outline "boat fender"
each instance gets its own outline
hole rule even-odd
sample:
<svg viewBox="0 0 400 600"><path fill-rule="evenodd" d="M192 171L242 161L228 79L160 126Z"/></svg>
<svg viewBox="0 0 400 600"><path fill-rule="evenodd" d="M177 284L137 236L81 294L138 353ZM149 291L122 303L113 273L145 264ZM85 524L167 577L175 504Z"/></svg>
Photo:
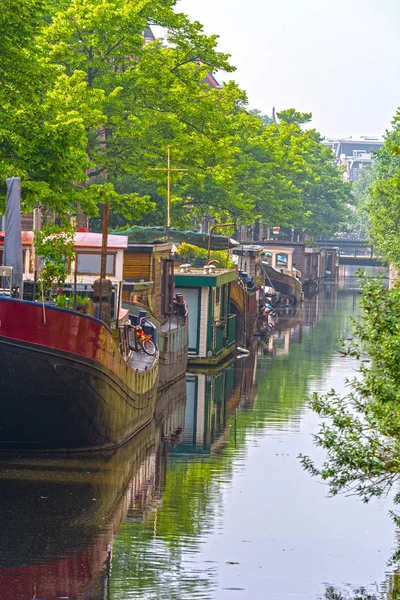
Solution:
<svg viewBox="0 0 400 600"><path fill-rule="evenodd" d="M237 347L236 350L241 354L248 355L250 354L249 350L246 349L241 347Z"/></svg>

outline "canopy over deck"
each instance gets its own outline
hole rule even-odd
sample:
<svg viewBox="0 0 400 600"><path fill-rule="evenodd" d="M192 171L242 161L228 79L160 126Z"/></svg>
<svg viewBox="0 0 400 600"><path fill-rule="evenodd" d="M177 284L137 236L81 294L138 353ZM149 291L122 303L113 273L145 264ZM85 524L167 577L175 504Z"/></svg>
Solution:
<svg viewBox="0 0 400 600"><path fill-rule="evenodd" d="M150 243L171 241L176 243L180 243L184 242L195 245L202 248L208 249L210 235L203 233L189 230L185 231L173 228L159 227L152 227L132 226L131 228L121 231L112 231L111 234L128 236L129 243ZM224 250L237 247L240 244L235 240L226 236L211 234L211 250Z"/></svg>

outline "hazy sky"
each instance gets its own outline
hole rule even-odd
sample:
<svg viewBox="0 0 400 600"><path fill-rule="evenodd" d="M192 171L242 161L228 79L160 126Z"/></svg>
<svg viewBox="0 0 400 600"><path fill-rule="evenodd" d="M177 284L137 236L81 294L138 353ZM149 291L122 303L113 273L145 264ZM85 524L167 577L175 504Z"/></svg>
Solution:
<svg viewBox="0 0 400 600"><path fill-rule="evenodd" d="M222 74L222 79L234 78L247 92L250 106L271 115L273 105L279 110L292 107L301 111L314 113L312 125L327 137L370 135L381 136L388 127L397 107L400 103L400 0L180 0L178 9L204 25L207 34L217 33L220 37L219 49L232 55L231 62L238 68L234 74Z"/></svg>

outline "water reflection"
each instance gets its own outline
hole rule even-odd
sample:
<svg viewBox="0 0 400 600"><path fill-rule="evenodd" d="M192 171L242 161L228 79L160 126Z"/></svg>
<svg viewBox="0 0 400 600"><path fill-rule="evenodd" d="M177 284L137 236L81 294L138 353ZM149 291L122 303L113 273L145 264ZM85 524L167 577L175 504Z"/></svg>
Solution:
<svg viewBox="0 0 400 600"><path fill-rule="evenodd" d="M0 462L0 538L0 597L12 600L49 600L67 598L71 600L186 599L198 598L209 600L230 598L279 600L294 596L305 599L356 600L395 599L400 584L397 576L385 570L392 544L391 524L387 516L388 505L377 502L365 507L352 498L326 499L323 487L303 473L296 457L300 451L316 456L310 435L317 430L316 417L306 408L305 398L312 389L344 388L344 381L355 366L339 356L337 340L349 330L349 315L357 314L359 294L356 279L328 285L304 303L302 310L281 312L271 339L257 339L250 357L236 359L217 372L193 371L159 397L155 422L113 455L78 460L3 458Z"/></svg>
<svg viewBox="0 0 400 600"><path fill-rule="evenodd" d="M10 600L52 600L61 599L98 600L108 597L108 585L112 562L112 551L115 535L121 522L126 519L142 517L159 502L166 466L165 441L182 432L185 406L185 381L183 379L160 398L163 418L162 427L155 421L116 452L76 458L22 457L1 457L0 462L0 598Z"/></svg>

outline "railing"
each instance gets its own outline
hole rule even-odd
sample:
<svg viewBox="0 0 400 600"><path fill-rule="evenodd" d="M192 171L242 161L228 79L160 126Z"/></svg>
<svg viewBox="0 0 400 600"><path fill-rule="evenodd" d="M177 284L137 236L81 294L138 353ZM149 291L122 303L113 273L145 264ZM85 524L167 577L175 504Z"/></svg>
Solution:
<svg viewBox="0 0 400 600"><path fill-rule="evenodd" d="M227 346L229 347L233 345L235 343L236 339L235 333L236 327L236 315L234 314L230 314L229 316L228 314L227 325Z"/></svg>

